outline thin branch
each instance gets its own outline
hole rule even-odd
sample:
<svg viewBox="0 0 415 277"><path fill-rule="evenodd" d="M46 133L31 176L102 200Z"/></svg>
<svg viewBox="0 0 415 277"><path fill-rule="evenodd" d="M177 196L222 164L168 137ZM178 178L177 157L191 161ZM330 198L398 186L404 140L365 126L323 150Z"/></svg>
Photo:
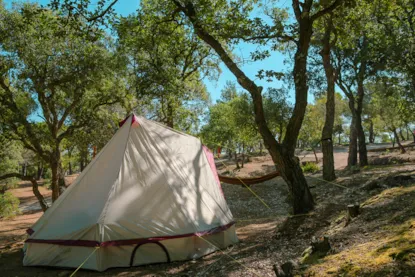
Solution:
<svg viewBox="0 0 415 277"><path fill-rule="evenodd" d="M106 9L97 15L89 18L86 20L90 22L93 21L94 21L104 16L105 16L105 14L109 12L109 11L118 1L119 0L114 0Z"/></svg>

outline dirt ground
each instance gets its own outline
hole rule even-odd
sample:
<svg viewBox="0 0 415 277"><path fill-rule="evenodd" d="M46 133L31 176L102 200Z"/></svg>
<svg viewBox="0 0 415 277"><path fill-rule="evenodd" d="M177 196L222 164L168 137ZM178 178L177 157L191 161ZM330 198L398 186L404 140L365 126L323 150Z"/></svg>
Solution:
<svg viewBox="0 0 415 277"><path fill-rule="evenodd" d="M347 153L341 149L334 154L338 179L330 184L321 180L321 172L306 175L317 205L312 214L290 217L290 202L286 185L280 177L250 187L269 207L264 205L243 186L223 184L224 193L229 206L237 222L237 233L240 243L221 251L216 252L194 261L170 263L129 268L110 269L101 273L83 270L78 272L76 276L253 276L275 276L273 265L291 260L300 261L304 250L309 246L312 237L328 236L333 250L325 257L303 261L298 270L299 276L415 276L415 178L414 152L402 155L397 152L370 153L371 161L377 161L381 164L386 160L390 165L372 165L362 169L359 173L353 174L344 169L347 161ZM23 267L21 249L26 238L25 230L35 223L42 213L33 195L29 184L23 184L12 192L20 198L22 214L12 219L0 220L0 276L69 276L73 270L67 270L39 267ZM252 157L242 170L236 171L231 163L224 161L229 166L218 165L220 172L233 171L236 176L257 176L274 170L269 156ZM346 205L356 202L361 203L361 215L351 220L346 217ZM406 175L406 180L397 179L385 184L382 180L387 176ZM303 159L314 159L313 153L304 153ZM42 187L41 192L50 199L50 192Z"/></svg>

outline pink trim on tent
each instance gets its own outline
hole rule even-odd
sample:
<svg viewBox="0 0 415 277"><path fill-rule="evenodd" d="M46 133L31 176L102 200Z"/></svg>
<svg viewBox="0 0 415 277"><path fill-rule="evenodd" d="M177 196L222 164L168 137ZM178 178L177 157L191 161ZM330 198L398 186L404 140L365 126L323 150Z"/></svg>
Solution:
<svg viewBox="0 0 415 277"><path fill-rule="evenodd" d="M161 241L165 240L197 236L197 237L214 234L224 231L231 227L236 222L232 222L225 225L213 228L209 230L200 232L179 235L169 236L164 236L148 238L131 239L123 240L119 240L102 242L87 240L61 240L29 239L24 242L28 243L35 243L52 244L68 246L100 247L114 246L131 245L142 243Z"/></svg>
<svg viewBox="0 0 415 277"><path fill-rule="evenodd" d="M132 120L131 125L135 126L133 127L139 126L139 124L138 119L134 113L132 116ZM119 123L119 127L122 127L126 121L131 117L129 115L128 117L124 119L124 120Z"/></svg>
<svg viewBox="0 0 415 277"><path fill-rule="evenodd" d="M224 195L223 191L218 175L215 163L213 154L209 149L209 148L202 144L203 150L206 156L212 171L216 181L222 193L222 195Z"/></svg>

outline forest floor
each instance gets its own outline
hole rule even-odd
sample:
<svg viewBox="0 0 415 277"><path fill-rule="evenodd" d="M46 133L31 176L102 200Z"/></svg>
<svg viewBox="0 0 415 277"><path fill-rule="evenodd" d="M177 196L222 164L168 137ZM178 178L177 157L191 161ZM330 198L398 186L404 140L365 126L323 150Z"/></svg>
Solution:
<svg viewBox="0 0 415 277"><path fill-rule="evenodd" d="M273 268L274 264L290 261L303 262L297 271L298 276L415 276L415 149L406 154L390 151L370 154L371 165L354 174L342 168L348 152L336 151L335 158L338 179L330 184L321 180L321 172L306 175L317 205L311 214L294 217L290 216L290 201L287 188L281 177L250 187L271 208L267 209L249 190L239 185L223 184L224 193L229 206L237 222L237 233L240 243L221 251L216 252L194 261L178 262L129 268L110 269L102 273L82 270L76 276L251 276L275 276ZM39 267L23 267L21 249L26 238L25 230L35 223L42 213L36 206L36 201L29 185L24 183L17 189L13 190L14 194L20 198L22 214L12 219L0 220L0 276L69 276L73 270L67 270ZM224 160L228 167L218 165L218 172L231 171L238 176L257 176L274 170L269 155L252 158L240 171L235 170L235 165ZM313 236L317 237L328 236L332 248L327 256L321 257L312 255L302 259L302 253L309 246ZM361 214L354 219L348 220L346 215L347 205L357 202L361 204ZM43 194L50 197L50 191L40 188ZM305 160L315 156L311 153L305 153Z"/></svg>

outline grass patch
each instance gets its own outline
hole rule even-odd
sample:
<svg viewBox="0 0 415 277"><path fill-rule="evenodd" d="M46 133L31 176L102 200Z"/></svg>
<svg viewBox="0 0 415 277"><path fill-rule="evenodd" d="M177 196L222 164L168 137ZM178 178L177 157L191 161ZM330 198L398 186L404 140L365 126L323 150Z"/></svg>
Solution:
<svg viewBox="0 0 415 277"><path fill-rule="evenodd" d="M308 173L314 173L320 170L319 166L316 164L311 162L307 162L305 165L301 166L301 167L303 171L303 172Z"/></svg>
<svg viewBox="0 0 415 277"><path fill-rule="evenodd" d="M392 199L399 196L415 191L415 186L411 186L409 187L396 187L384 190L381 193L374 196L370 198L363 203L362 202L362 207L372 205L383 201Z"/></svg>
<svg viewBox="0 0 415 277"><path fill-rule="evenodd" d="M398 264L408 268L415 268L415 219L411 219L400 225L385 228L390 232L389 235L375 238L366 243L355 245L351 248L334 255L328 256L320 260L319 264L315 262L306 270L308 274L318 273L318 276L348 276L352 277L356 276L385 276L381 274L388 272L387 267Z"/></svg>

